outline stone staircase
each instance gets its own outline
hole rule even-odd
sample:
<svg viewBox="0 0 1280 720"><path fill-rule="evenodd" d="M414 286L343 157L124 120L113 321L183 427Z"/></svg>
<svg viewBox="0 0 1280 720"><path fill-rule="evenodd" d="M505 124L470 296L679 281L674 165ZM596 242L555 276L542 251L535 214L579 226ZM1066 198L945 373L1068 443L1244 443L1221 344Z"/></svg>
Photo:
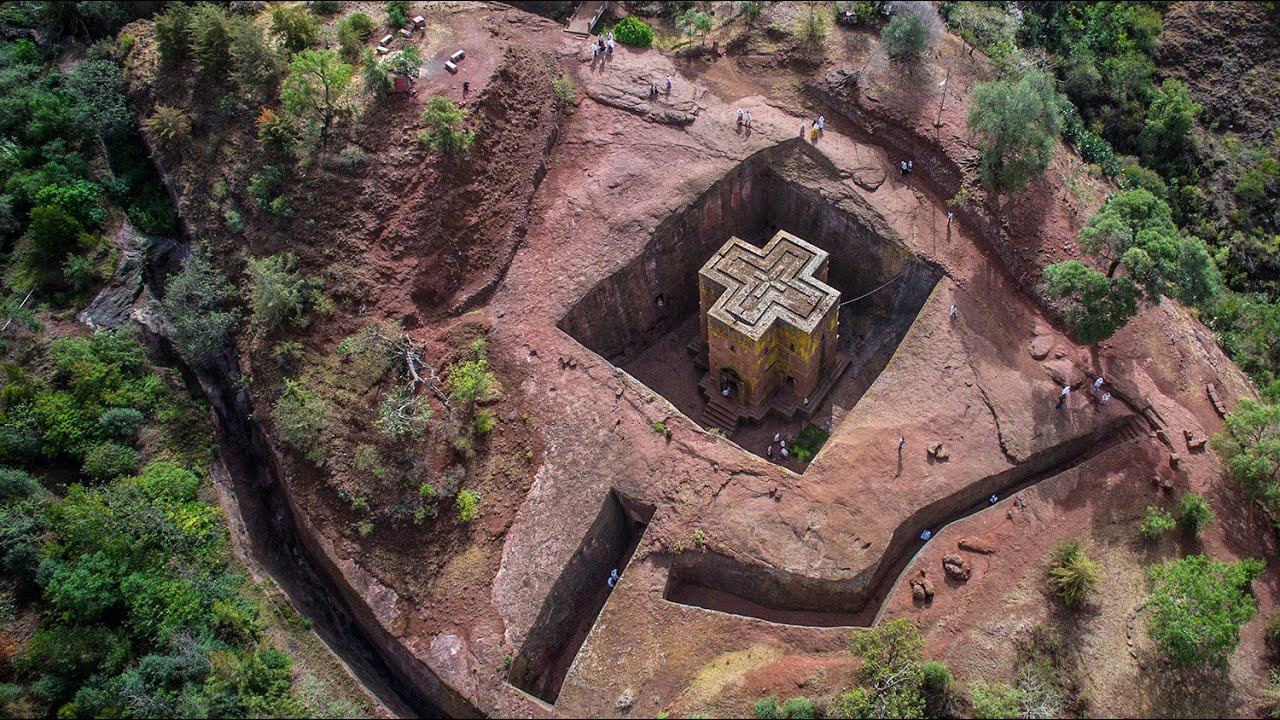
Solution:
<svg viewBox="0 0 1280 720"><path fill-rule="evenodd" d="M726 398L717 393L713 393L701 415L700 422L705 428L719 428L727 436L731 435L736 431L740 412L738 404L730 398Z"/></svg>

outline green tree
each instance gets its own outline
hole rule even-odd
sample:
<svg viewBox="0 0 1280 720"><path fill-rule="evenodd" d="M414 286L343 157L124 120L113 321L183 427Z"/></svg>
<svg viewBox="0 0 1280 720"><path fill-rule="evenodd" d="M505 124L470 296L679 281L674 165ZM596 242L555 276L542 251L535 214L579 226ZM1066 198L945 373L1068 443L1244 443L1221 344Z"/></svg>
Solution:
<svg viewBox="0 0 1280 720"><path fill-rule="evenodd" d="M297 268L296 257L290 251L260 259L250 258L246 259L246 270L249 300L253 313L253 320L260 330L268 332L277 328L287 321L299 321L307 309L317 298L319 294L316 281L303 275Z"/></svg>
<svg viewBox="0 0 1280 720"><path fill-rule="evenodd" d="M257 25L244 18L232 18L227 27L230 37L230 51L232 59L229 77L242 94L251 97L270 97L281 72L282 62L280 54L266 42L261 31Z"/></svg>
<svg viewBox="0 0 1280 720"><path fill-rule="evenodd" d="M1079 607L1090 594L1096 591L1096 586L1103 576L1101 564L1088 558L1078 540L1071 539L1060 542L1050 550L1048 573L1050 587L1056 596L1069 608Z"/></svg>
<svg viewBox="0 0 1280 720"><path fill-rule="evenodd" d="M1086 251L1097 255L1107 267L1105 275L1076 261L1067 261L1046 267L1046 290L1050 296L1069 301L1067 317L1084 342L1092 343L1110 336L1137 312L1136 289L1141 288L1147 299L1154 302L1165 296L1172 296L1193 304L1206 304L1220 293L1221 280L1203 242L1179 235L1168 204L1147 190L1139 188L1115 194L1080 230L1080 240ZM1117 275L1122 268L1126 275Z"/></svg>
<svg viewBox="0 0 1280 720"><path fill-rule="evenodd" d="M1021 690L1002 683L973 682L970 687L970 700L975 718L982 720L1003 720L1007 718L1030 717L1022 715L1025 693Z"/></svg>
<svg viewBox="0 0 1280 720"><path fill-rule="evenodd" d="M713 24L711 17L707 13L699 11L693 8L689 8L675 18L676 26L684 33L691 36L696 35L701 35L705 45L705 35L711 31Z"/></svg>
<svg viewBox="0 0 1280 720"><path fill-rule="evenodd" d="M434 152L444 154L455 154L468 149L475 139L475 131L461 128L469 113L466 109L460 108L447 98L439 95L434 95L428 100L427 107L422 118L427 127L421 138L422 142Z"/></svg>
<svg viewBox="0 0 1280 720"><path fill-rule="evenodd" d="M1263 403L1243 397L1224 421L1224 432L1213 436L1211 447L1221 456L1228 471L1235 480L1243 484L1254 498L1258 498L1274 512L1280 507L1280 406Z"/></svg>
<svg viewBox="0 0 1280 720"><path fill-rule="evenodd" d="M908 620L896 619L877 627L858 633L851 642L852 653L863 661L858 676L863 686L850 691L837 698L836 707L841 717L867 718L923 718L925 705L921 660L924 641L919 629Z"/></svg>
<svg viewBox="0 0 1280 720"><path fill-rule="evenodd" d="M168 5L164 12L155 16L153 24L153 29L157 50L162 61L169 63L176 63L186 58L190 48L189 39L191 16L191 6L179 3Z"/></svg>
<svg viewBox="0 0 1280 720"><path fill-rule="evenodd" d="M332 125L350 109L350 83L354 69L342 61L335 50L304 50L297 53L290 62L289 69L281 90L281 100L284 110L300 120L313 130L318 129L320 145L325 143Z"/></svg>
<svg viewBox="0 0 1280 720"><path fill-rule="evenodd" d="M1053 78L1044 72L1032 70L1015 80L998 80L976 84L972 94L967 127L981 149L981 173L984 183L991 187L1006 190L1015 190L1043 174L1048 167L1062 124Z"/></svg>
<svg viewBox="0 0 1280 720"><path fill-rule="evenodd" d="M361 57L361 71L364 91L371 93L378 97L384 97L391 90L393 83L387 67L383 65L373 50L365 49Z"/></svg>
<svg viewBox="0 0 1280 720"><path fill-rule="evenodd" d="M279 38L284 48L290 53L295 53L312 46L319 36L319 26L315 16L301 7L278 4L271 7L271 34Z"/></svg>
<svg viewBox="0 0 1280 720"><path fill-rule="evenodd" d="M1202 555L1194 555L1152 568L1148 572L1153 584L1149 602L1148 634L1171 660L1181 665L1225 668L1239 641L1239 626L1252 619L1256 612L1256 603L1249 591L1250 584L1262 570L1261 563L1251 560L1229 563L1209 561Z"/></svg>
<svg viewBox="0 0 1280 720"><path fill-rule="evenodd" d="M1215 516L1214 512L1205 498L1195 493L1187 492L1180 499L1177 511L1178 521L1186 532L1193 537L1198 537L1202 532L1213 520Z"/></svg>
<svg viewBox="0 0 1280 720"><path fill-rule="evenodd" d="M1127 277L1110 278L1075 259L1047 266L1044 271L1046 279L1045 291L1051 297L1067 300L1065 317L1083 343L1092 344L1111 336L1137 313L1140 292L1136 284Z"/></svg>
<svg viewBox="0 0 1280 720"><path fill-rule="evenodd" d="M187 34L190 51L199 69L204 73L215 76L226 72L231 61L232 21L223 7L210 3L201 3L192 8L187 24L188 30Z"/></svg>
<svg viewBox="0 0 1280 720"><path fill-rule="evenodd" d="M171 278L162 301L162 311L174 329L173 343L180 356L193 366L212 367L232 349L231 334L239 320L238 312L225 306L233 295L233 287L222 272L214 265L205 253L197 251L189 254L184 263L182 272Z"/></svg>
<svg viewBox="0 0 1280 720"><path fill-rule="evenodd" d="M388 24L392 29L402 28L408 24L409 20L409 3L405 0L394 0L387 3L385 7L388 17Z"/></svg>
<svg viewBox="0 0 1280 720"><path fill-rule="evenodd" d="M928 33L919 15L909 12L895 15L880 33L880 43L883 50L894 60L910 60L916 58L928 48Z"/></svg>
<svg viewBox="0 0 1280 720"><path fill-rule="evenodd" d="M1190 131L1202 106L1193 101L1186 86L1179 81L1171 78L1166 80L1154 91L1154 97L1150 103L1139 139L1146 161L1154 167L1175 161L1189 148L1191 139Z"/></svg>

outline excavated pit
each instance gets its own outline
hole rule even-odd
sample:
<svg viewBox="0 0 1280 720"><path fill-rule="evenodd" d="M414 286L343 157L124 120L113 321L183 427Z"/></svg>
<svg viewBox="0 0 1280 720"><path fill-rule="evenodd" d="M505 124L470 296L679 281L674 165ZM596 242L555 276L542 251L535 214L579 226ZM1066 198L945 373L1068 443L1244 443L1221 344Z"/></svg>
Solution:
<svg viewBox="0 0 1280 720"><path fill-rule="evenodd" d="M561 319L558 326L577 341L646 384L700 424L707 402L697 386L706 369L698 366L689 346L698 339L698 270L733 235L760 247L779 229L793 233L830 254L828 284L841 292L838 352L851 363L811 414L786 417L772 411L758 423L741 423L728 436L742 447L763 457L775 432L792 438L810 422L828 431L854 406L886 365L943 273L911 252L901 243L876 233L848 202L838 206L820 188L842 183L837 171L802 140L785 142L752 155L656 227L641 254L588 291ZM802 472L806 464L791 459L787 466Z"/></svg>
<svg viewBox="0 0 1280 720"><path fill-rule="evenodd" d="M987 498L993 494L1002 499L1074 468L1121 443L1141 436L1135 417L1124 417L1094 432L1044 450L1015 467L973 483L916 511L895 530L879 564L849 579L839 580L808 576L745 561L715 552L690 552L672 556L664 598L671 602L783 624L825 627L871 627L883 603L924 543L920 538L921 531L928 528L935 534L947 525L990 507Z"/></svg>
<svg viewBox="0 0 1280 720"><path fill-rule="evenodd" d="M612 569L623 573L655 511L654 506L637 502L611 490L606 497L600 512L585 536L577 551L566 565L549 593L520 650L511 663L508 680L512 685L551 705L556 702L567 673L611 593L608 581Z"/></svg>

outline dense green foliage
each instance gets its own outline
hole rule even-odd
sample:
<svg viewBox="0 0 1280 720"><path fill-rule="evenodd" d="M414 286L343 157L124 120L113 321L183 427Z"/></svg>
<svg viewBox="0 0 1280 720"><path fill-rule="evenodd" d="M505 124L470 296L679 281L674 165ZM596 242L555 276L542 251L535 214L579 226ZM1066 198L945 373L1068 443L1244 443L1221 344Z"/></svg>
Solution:
<svg viewBox="0 0 1280 720"><path fill-rule="evenodd" d="M284 111L297 120L309 134L316 136L323 146L333 125L351 110L351 81L354 71L354 67L344 62L335 50L303 50L295 54L289 65L288 73L281 88L280 97Z"/></svg>
<svg viewBox="0 0 1280 720"><path fill-rule="evenodd" d="M828 432L813 424L808 424L797 435L790 447L791 452L799 461L808 462L813 459L830 436Z"/></svg>
<svg viewBox="0 0 1280 720"><path fill-rule="evenodd" d="M1176 526L1177 522L1171 513L1156 507L1148 506L1143 520L1139 527L1139 532L1144 539L1155 541Z"/></svg>
<svg viewBox="0 0 1280 720"><path fill-rule="evenodd" d="M1177 518L1184 531L1193 537L1198 537L1209 524L1214 520L1215 514L1205 498L1195 493L1187 492L1181 496L1177 508Z"/></svg>
<svg viewBox="0 0 1280 720"><path fill-rule="evenodd" d="M475 139L475 131L461 127L470 111L458 107L446 97L434 94L428 101L427 108L422 117L426 129L421 137L421 142L434 152L447 155L459 153L469 148Z"/></svg>
<svg viewBox="0 0 1280 720"><path fill-rule="evenodd" d="M22 684L4 697L10 708L19 701L29 714L68 717L297 715L306 709L291 695L291 659L260 641L255 609L244 597L245 578L229 570L226 526L219 507L199 498L199 467L207 452L209 439L203 412L186 394L176 374L153 366L134 332L119 330L52 341L40 376L13 365L5 365L0 420L7 436L0 471L0 555L7 574L25 597L40 598L42 620L12 664ZM51 494L31 475L14 466L83 468L59 497ZM21 448L10 440L19 431L35 441ZM140 434L148 434L146 465L142 450L133 445Z"/></svg>
<svg viewBox="0 0 1280 720"><path fill-rule="evenodd" d="M1225 420L1223 433L1214 436L1210 445L1221 456L1228 471L1236 481L1241 483L1274 514L1280 511L1280 406L1262 403L1248 398L1242 398Z"/></svg>
<svg viewBox="0 0 1280 720"><path fill-rule="evenodd" d="M1148 633L1170 659L1180 665L1225 667L1239 642L1239 627L1254 617L1257 605L1249 589L1250 583L1263 571L1262 563L1255 560L1226 563L1210 561L1202 555L1194 555L1149 569L1153 586L1149 599Z"/></svg>
<svg viewBox="0 0 1280 720"><path fill-rule="evenodd" d="M1082 341L1091 344L1110 336L1137 313L1139 289L1150 302L1166 296L1176 297L1193 306L1203 306L1216 300L1221 290L1221 279L1204 243L1196 238L1179 234L1168 204L1144 188L1117 193L1080 230L1081 245L1105 264L1105 274L1073 259L1045 268L1046 292L1052 297L1067 300L1067 318Z"/></svg>
<svg viewBox="0 0 1280 720"><path fill-rule="evenodd" d="M285 322L302 323L307 310L322 300L318 281L302 274L297 268L296 258L290 251L262 258L246 258L247 293L253 316L253 324L262 332L269 332L281 327ZM206 323L200 330L211 334L216 327L212 328Z"/></svg>
<svg viewBox="0 0 1280 720"><path fill-rule="evenodd" d="M88 297L113 269L118 255L105 235L123 211L142 232L166 234L175 230L175 217L138 138L136 128L126 105L115 46L109 46L63 73L46 64L38 48L28 40L0 44L0 248L9 255L5 287L20 298L34 288L37 301L61 305L78 303ZM104 176L95 166L105 148L112 173Z"/></svg>
<svg viewBox="0 0 1280 720"><path fill-rule="evenodd" d="M917 58L928 46L928 33L920 16L914 13L896 14L880 32L880 43L883 50L893 59L904 60Z"/></svg>
<svg viewBox="0 0 1280 720"><path fill-rule="evenodd" d="M1070 539L1060 542L1050 550L1048 572L1049 584L1053 593L1068 608L1079 607L1096 589L1096 585L1101 581L1103 572L1101 564L1088 558L1079 540Z"/></svg>
<svg viewBox="0 0 1280 720"><path fill-rule="evenodd" d="M1052 77L1042 72L1032 70L1024 73L1015 80L996 80L977 84L972 93L967 126L981 148L981 172L984 183L993 188L1015 190L1043 174L1047 167L1061 127L1059 104Z"/></svg>
<svg viewBox="0 0 1280 720"><path fill-rule="evenodd" d="M677 28L687 35L703 35L705 43L705 35L711 31L713 24L711 16L693 8L691 8L676 16L675 21Z"/></svg>
<svg viewBox="0 0 1280 720"><path fill-rule="evenodd" d="M919 629L908 620L897 619L855 635L851 643L851 649L854 655L863 661L858 674L862 685L839 696L834 704L837 715L843 718L924 718L923 672L921 666L924 641Z"/></svg>
<svg viewBox="0 0 1280 720"><path fill-rule="evenodd" d="M647 47L651 45L653 40L653 32L649 25L635 16L631 15L622 19L611 28L617 42L627 45L639 47Z"/></svg>

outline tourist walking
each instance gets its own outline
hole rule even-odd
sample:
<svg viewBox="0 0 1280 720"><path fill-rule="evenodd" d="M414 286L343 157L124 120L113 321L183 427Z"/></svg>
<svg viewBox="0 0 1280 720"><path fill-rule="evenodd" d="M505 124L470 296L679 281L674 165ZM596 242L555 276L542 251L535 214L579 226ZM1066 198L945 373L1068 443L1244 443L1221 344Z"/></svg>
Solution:
<svg viewBox="0 0 1280 720"><path fill-rule="evenodd" d="M745 123L747 128L751 128L753 120L751 112L748 110L745 115Z"/></svg>
<svg viewBox="0 0 1280 720"><path fill-rule="evenodd" d="M950 226L953 220L954 214L952 211L948 211L947 214L947 222L948 226Z"/></svg>
<svg viewBox="0 0 1280 720"><path fill-rule="evenodd" d="M1061 409L1066 403L1071 391L1070 384L1062 388L1059 399L1054 409Z"/></svg>
<svg viewBox="0 0 1280 720"><path fill-rule="evenodd" d="M1097 377L1093 384L1093 390L1096 394L1103 384L1105 380L1101 377Z"/></svg>
<svg viewBox="0 0 1280 720"><path fill-rule="evenodd" d="M1111 398L1111 393L1107 392L1102 395L1099 402L1103 405L1107 404Z"/></svg>
<svg viewBox="0 0 1280 720"><path fill-rule="evenodd" d="M904 160L900 162L900 166L901 174L904 178L908 173L908 167L907 162Z"/></svg>
<svg viewBox="0 0 1280 720"><path fill-rule="evenodd" d="M736 112L737 118L737 125L739 126L743 125L744 121L744 111L739 107Z"/></svg>
<svg viewBox="0 0 1280 720"><path fill-rule="evenodd" d="M956 305L952 304L949 310L949 316L952 320L955 318L957 313L957 309Z"/></svg>
<svg viewBox="0 0 1280 720"><path fill-rule="evenodd" d="M666 93L670 94L672 87L672 75L667 75L665 79L665 85Z"/></svg>

